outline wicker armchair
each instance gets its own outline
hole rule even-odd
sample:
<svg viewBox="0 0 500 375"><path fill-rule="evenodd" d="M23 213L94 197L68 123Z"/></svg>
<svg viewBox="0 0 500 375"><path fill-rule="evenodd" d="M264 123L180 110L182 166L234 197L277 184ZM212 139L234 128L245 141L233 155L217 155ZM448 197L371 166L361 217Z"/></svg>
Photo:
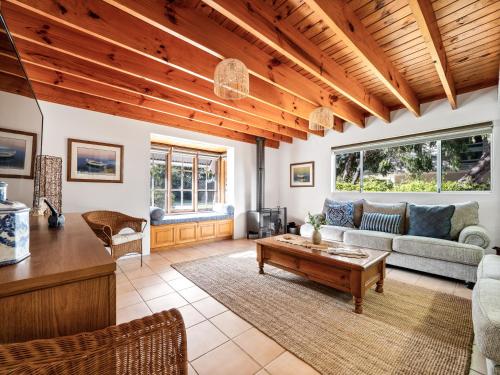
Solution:
<svg viewBox="0 0 500 375"><path fill-rule="evenodd" d="M141 256L141 267L142 265L142 244L143 232L147 222L145 219L132 217L115 211L93 211L82 214L82 216L97 236L103 241L104 245L110 247L113 258L116 259L124 255L132 253L139 253ZM122 229L129 228L133 230L133 233L119 233Z"/></svg>
<svg viewBox="0 0 500 375"><path fill-rule="evenodd" d="M0 374L33 375L51 374L66 375L108 375L112 374L143 375L187 375L187 350L185 326L180 311L172 309L116 326L109 327L98 331L50 339L34 340L28 342L0 345Z"/></svg>

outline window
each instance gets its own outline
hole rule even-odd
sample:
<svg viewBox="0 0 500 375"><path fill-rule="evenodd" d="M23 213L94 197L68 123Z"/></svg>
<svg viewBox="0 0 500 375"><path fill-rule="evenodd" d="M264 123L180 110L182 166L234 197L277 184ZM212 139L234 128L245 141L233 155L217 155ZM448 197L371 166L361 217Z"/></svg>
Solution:
<svg viewBox="0 0 500 375"><path fill-rule="evenodd" d="M198 155L198 169L197 167L198 174L198 210L211 210L216 200L217 190L217 182L218 158L207 156Z"/></svg>
<svg viewBox="0 0 500 375"><path fill-rule="evenodd" d="M405 139L399 138L375 143L355 145L345 148L333 148L332 164L333 162L334 190L340 191L387 192L491 191L491 124L482 124L475 126L459 128L451 131L420 135Z"/></svg>
<svg viewBox="0 0 500 375"><path fill-rule="evenodd" d="M220 190L226 188L226 165L225 154L212 153L200 150L187 150L164 146L155 147L151 150L150 169L150 204L163 209L168 213L184 212L207 211L213 210L214 203L225 201L225 190Z"/></svg>

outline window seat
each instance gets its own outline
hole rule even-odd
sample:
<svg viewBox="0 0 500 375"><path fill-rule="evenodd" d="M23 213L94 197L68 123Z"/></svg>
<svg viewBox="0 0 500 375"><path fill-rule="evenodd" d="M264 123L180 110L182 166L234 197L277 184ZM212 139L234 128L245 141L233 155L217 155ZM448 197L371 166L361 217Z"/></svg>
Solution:
<svg viewBox="0 0 500 375"><path fill-rule="evenodd" d="M183 214L170 215L166 215L162 218L158 220L151 220L151 225L155 226L159 225L170 224L186 223L191 222L205 221L216 220L225 220L232 219L233 215L228 213L216 212L199 212L195 213Z"/></svg>

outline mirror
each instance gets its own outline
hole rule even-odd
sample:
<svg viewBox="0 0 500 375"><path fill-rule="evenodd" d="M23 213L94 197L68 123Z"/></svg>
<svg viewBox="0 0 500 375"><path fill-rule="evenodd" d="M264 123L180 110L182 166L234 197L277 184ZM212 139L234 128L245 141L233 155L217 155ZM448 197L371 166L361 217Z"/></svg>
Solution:
<svg viewBox="0 0 500 375"><path fill-rule="evenodd" d="M43 116L12 39L2 15L0 14L0 156L0 180L8 183L7 196L10 201L19 201L32 208L35 183L36 156L41 154Z"/></svg>

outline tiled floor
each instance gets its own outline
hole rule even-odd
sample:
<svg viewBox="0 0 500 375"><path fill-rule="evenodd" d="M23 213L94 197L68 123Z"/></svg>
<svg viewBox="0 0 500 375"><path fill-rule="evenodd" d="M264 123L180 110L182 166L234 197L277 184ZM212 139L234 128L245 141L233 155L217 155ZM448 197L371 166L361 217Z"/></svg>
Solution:
<svg viewBox="0 0 500 375"><path fill-rule="evenodd" d="M189 369L191 375L291 375L300 375L319 374L315 370L286 350L248 323L230 311L171 267L173 263L241 250L255 250L254 242L245 240L217 242L154 253L143 258L144 263L141 269L139 257L122 258L118 261L117 278L117 324L128 321L170 308L178 308L183 315L187 329ZM462 283L394 268L388 268L387 277L432 289L438 289L467 298L471 298L471 291ZM471 375L486 374L486 367L484 358L474 346L471 369Z"/></svg>

